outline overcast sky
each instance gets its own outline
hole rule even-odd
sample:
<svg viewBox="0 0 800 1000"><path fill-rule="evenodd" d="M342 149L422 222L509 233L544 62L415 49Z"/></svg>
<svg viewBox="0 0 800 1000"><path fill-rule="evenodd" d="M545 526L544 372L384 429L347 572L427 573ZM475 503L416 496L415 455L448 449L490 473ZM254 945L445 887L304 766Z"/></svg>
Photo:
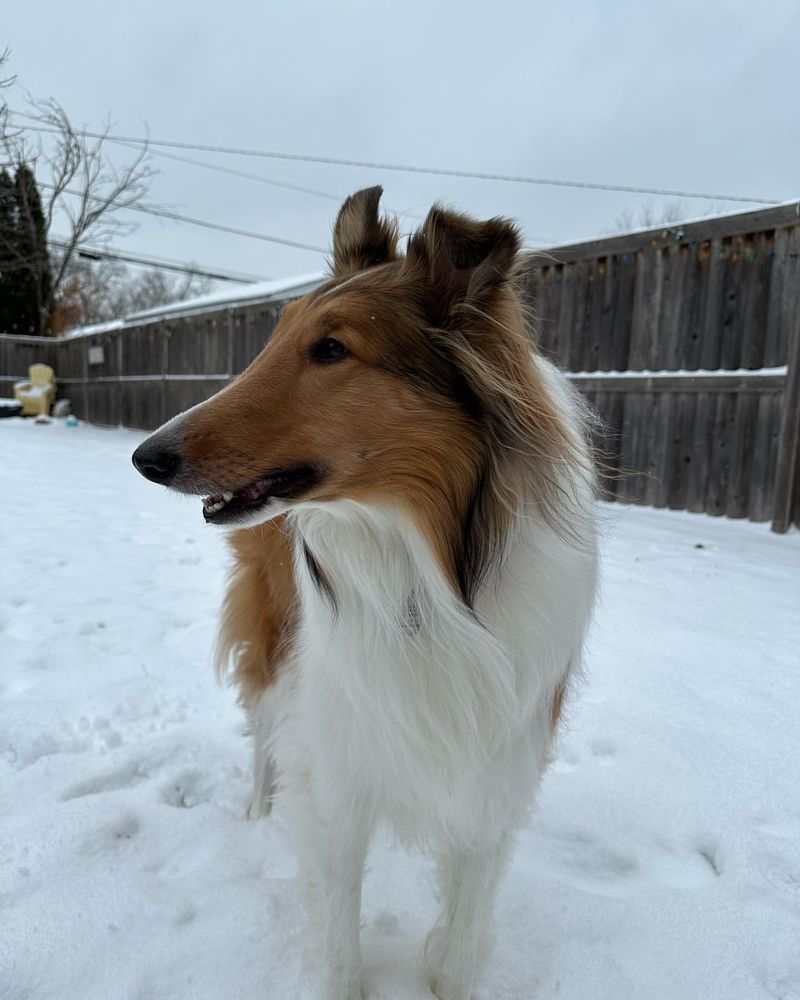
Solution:
<svg viewBox="0 0 800 1000"><path fill-rule="evenodd" d="M33 1L6 5L0 25L0 45L11 48L11 71L34 96L58 98L77 123L96 127L109 115L119 132L181 141L253 147L267 150L787 200L800 196L800 2L648 2L628 0L399 2L293 0L205 5L193 0L138 0L137 4L82 0L60 4ZM660 208L671 199L197 153L186 154L339 196L369 184L383 183L387 207L421 215L437 198L480 215L504 214L518 218L531 244L561 242L609 231L624 206ZM184 214L327 247L335 200L293 192L157 157L149 201ZM271 277L310 273L324 265L323 255L143 217L136 232L117 243L121 249ZM687 216L748 208L730 202L682 200ZM415 225L414 217L402 217L404 232Z"/></svg>

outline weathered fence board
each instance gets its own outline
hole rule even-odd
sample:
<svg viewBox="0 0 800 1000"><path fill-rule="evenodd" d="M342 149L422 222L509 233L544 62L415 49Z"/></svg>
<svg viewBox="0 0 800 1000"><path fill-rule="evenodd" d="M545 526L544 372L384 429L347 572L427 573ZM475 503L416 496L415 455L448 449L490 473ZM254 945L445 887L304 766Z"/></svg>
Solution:
<svg viewBox="0 0 800 1000"><path fill-rule="evenodd" d="M796 302L791 333L787 385L784 394L776 453L773 524L777 531L785 531L793 521L797 523L800 501L798 494L800 487L800 304Z"/></svg>

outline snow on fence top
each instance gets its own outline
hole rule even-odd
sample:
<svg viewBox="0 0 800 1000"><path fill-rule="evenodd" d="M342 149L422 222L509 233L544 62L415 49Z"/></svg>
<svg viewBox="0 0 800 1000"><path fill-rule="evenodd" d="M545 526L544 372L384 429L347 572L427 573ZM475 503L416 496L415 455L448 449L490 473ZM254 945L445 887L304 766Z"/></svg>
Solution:
<svg viewBox="0 0 800 1000"><path fill-rule="evenodd" d="M94 336L165 319L204 314L239 306L299 297L320 284L324 278L321 272L307 275L253 283L233 290L227 289L186 300L131 313L115 320L78 327L64 334L68 338Z"/></svg>

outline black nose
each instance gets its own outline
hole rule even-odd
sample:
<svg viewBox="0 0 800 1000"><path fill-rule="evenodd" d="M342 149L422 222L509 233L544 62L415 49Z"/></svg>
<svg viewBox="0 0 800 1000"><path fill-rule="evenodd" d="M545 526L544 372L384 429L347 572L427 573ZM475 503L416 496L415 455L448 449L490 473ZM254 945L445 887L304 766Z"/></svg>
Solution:
<svg viewBox="0 0 800 1000"><path fill-rule="evenodd" d="M176 474L180 464L180 456L174 452L167 450L159 443L148 439L139 446L132 455L132 461L137 470L149 480L162 485L168 485Z"/></svg>

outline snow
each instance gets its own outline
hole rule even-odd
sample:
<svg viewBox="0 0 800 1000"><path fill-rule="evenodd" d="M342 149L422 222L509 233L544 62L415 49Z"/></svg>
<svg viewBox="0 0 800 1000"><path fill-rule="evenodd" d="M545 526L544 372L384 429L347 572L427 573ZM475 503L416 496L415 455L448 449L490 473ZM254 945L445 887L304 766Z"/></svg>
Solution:
<svg viewBox="0 0 800 1000"><path fill-rule="evenodd" d="M35 385L26 381L22 381L15 384L15 388L23 389L25 397L30 398L39 398L49 392L51 387L49 384L43 385Z"/></svg>
<svg viewBox="0 0 800 1000"><path fill-rule="evenodd" d="M228 288L179 302L135 312L111 321L79 327L67 332L65 337L93 336L170 317L174 318L219 310L256 302L265 302L296 297L307 293L324 280L323 273L317 273L241 285L234 289Z"/></svg>
<svg viewBox="0 0 800 1000"><path fill-rule="evenodd" d="M587 236L582 238L549 245L543 249L550 251L556 251L579 246L583 243L595 243L601 240L607 240L619 237L634 237L652 233L654 237L662 237L665 232L674 231L681 231L685 227L699 223L708 223L710 217L706 215L697 215L683 219L632 228L620 231L614 231ZM783 202L777 202L761 208L765 210L793 207L798 218L800 218L800 202L796 199L791 199ZM731 211L713 215L714 221L732 219L747 214L751 214L752 210L743 211L740 207Z"/></svg>
<svg viewBox="0 0 800 1000"><path fill-rule="evenodd" d="M312 1000L303 965L304 922L279 814L254 824L242 818L248 787L249 751L231 693L216 687L208 662L226 560L222 538L202 521L199 502L176 498L138 478L129 458L142 433L6 419L0 426L5 501L0 592L0 997L9 1000ZM800 689L796 650L800 631L800 535L776 536L765 526L681 513L612 506L603 508L604 588L589 651L587 676L569 712L557 759L545 778L536 816L522 834L497 906L498 943L477 995L482 1000L794 1000L800 997ZM372 852L364 899L366 983L369 1000L430 1000L416 952L435 913L432 868L425 859L407 855L384 835Z"/></svg>
<svg viewBox="0 0 800 1000"><path fill-rule="evenodd" d="M784 377L788 375L788 365L755 369L710 369L687 370L683 369L671 370L664 369L658 370L601 370L570 372L565 373L569 379L581 379L585 380L596 379L602 380L610 378L639 379L645 378L658 379L673 379L677 377L691 379L700 379L712 377L716 380L723 378L737 379L754 376L767 378Z"/></svg>

